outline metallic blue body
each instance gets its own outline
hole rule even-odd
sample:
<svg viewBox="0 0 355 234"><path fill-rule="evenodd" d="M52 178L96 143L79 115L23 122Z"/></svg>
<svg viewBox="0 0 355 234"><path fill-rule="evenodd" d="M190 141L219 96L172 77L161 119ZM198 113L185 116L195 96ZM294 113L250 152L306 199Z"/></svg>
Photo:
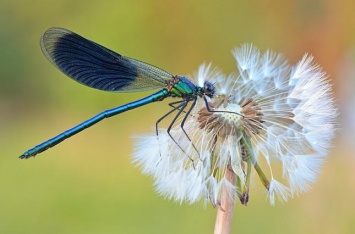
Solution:
<svg viewBox="0 0 355 234"><path fill-rule="evenodd" d="M68 138L95 124L106 118L108 118L138 107L154 102L163 100L165 98L169 95L167 89L162 90L157 92L151 95L139 100L111 109L102 112L93 117L74 127L34 147L25 152L20 158L28 158L36 155L58 144Z"/></svg>
<svg viewBox="0 0 355 234"><path fill-rule="evenodd" d="M66 29L60 28L50 28L45 32L41 38L40 45L43 53L49 61L65 74L74 80L89 87L105 91L118 92L135 92L156 89L161 90L147 97L103 112L64 132L30 149L20 156L20 158L28 158L36 155L54 146L68 138L101 121L102 120L153 102L160 101L170 96L182 98L176 104L173 109L157 121L156 126L164 118L175 111L178 112L169 127L168 132L170 136L170 129L181 113L186 113L181 126L185 135L190 139L183 128L183 124L196 103L197 97L207 96L212 97L214 93L214 87L210 82L205 82L204 87L199 87L195 85L185 77L175 76L166 71L149 64L127 57L121 55ZM187 112L183 112L189 102L193 102L190 108Z"/></svg>

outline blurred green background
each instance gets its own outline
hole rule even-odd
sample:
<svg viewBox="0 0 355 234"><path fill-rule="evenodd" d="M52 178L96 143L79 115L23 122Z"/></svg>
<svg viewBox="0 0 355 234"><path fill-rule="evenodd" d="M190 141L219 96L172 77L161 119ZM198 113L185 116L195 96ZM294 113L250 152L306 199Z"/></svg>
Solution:
<svg viewBox="0 0 355 234"><path fill-rule="evenodd" d="M345 113L340 116L341 130L318 181L309 192L296 197L285 204L278 203L274 208L270 206L260 182L256 179L251 191L251 199L247 207L236 204L232 233L355 233L355 165L353 136L355 112L354 100L355 74L355 4L354 0L248 1L89 1L0 0L0 233L212 233L216 210L210 206L178 204L158 196L154 191L152 179L141 174L140 170L130 163L134 140L132 136L152 130L155 120L168 110L166 103L152 104L105 121L66 141L34 159L20 161L17 157L29 148L53 136L102 111L142 97L149 93L141 93L121 95L103 92L84 87L67 78L49 63L42 54L39 47L39 38L48 27L58 26L67 28L118 52L156 65L176 74L192 74L202 62L212 62L228 73L236 70L230 50L244 42L252 42L263 50L269 48L282 53L294 64L306 52L313 53L316 61L324 67L334 84L337 101Z"/></svg>

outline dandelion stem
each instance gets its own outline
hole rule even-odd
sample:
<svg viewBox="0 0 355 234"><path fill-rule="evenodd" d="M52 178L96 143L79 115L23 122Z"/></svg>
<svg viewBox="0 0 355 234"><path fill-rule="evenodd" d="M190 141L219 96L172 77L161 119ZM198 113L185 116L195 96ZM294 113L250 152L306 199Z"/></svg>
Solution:
<svg viewBox="0 0 355 234"><path fill-rule="evenodd" d="M230 232L232 221L235 199L230 193L229 188L225 185L224 185L221 192L221 202L217 212L215 227L214 234L229 234ZM235 184L236 182L236 175L232 170L231 168L227 168L226 172L225 177L231 184Z"/></svg>

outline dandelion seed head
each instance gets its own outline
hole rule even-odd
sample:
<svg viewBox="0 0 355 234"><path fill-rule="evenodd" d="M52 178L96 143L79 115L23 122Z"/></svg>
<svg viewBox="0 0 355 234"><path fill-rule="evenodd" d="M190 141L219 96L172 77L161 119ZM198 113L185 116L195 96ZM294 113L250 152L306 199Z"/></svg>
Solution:
<svg viewBox="0 0 355 234"><path fill-rule="evenodd" d="M238 73L226 76L218 69L206 64L201 65L194 76L200 87L207 81L215 85L215 95L211 98L207 97L208 109L203 98L199 99L184 124L184 129L190 139L186 137L181 128L182 116L172 128L170 133L175 142L171 138L165 129L159 129L158 138L155 134L138 136L134 154L134 162L141 167L144 173L153 176L158 193L176 201L192 203L204 199L214 206L220 205L221 189L227 189L230 199L239 198L244 205L248 200L251 173L259 177L266 190L272 205L278 200L284 202L294 195L307 191L316 179L330 147L335 133L334 125L337 114L337 109L334 104L330 85L327 81L327 76L320 66L314 64L313 57L306 54L295 66L291 66L281 55L268 51L263 54L253 46L246 44L232 51L237 63ZM236 175L236 182L232 184L225 177L227 169ZM282 172L278 173L274 168L276 164L280 164Z"/></svg>

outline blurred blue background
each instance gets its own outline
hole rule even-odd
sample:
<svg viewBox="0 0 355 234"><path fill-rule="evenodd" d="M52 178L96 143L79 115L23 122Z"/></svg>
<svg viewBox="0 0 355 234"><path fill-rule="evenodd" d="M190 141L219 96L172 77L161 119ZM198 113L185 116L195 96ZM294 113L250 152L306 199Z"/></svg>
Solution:
<svg viewBox="0 0 355 234"><path fill-rule="evenodd" d="M277 52L281 52L293 63L297 62L305 52L313 54L316 60L327 71L334 86L337 101L343 111L339 119L342 129L319 179L312 190L283 204L279 203L274 207L269 206L263 187L256 178L251 189L251 199L247 207L236 204L232 233L355 233L354 217L355 167L353 135L355 128L354 82L355 76L355 19L354 14L355 2L351 0L251 1L102 1L88 1L0 0L0 220L0 233L212 233L216 210L210 206L178 204L158 196L154 191L152 179L141 174L140 170L130 163L133 144L132 136L150 131L156 120L168 110L166 103L155 103L107 120L64 142L34 159L20 161L17 157L29 148L61 132L102 111L142 97L150 93L122 94L112 94L84 87L67 78L46 60L39 49L39 38L47 28L55 26L67 28L124 55L148 62L175 74L192 74L202 62L212 62L228 74L236 70L234 60L230 53L231 49L245 42L251 42L263 50L270 48Z"/></svg>

